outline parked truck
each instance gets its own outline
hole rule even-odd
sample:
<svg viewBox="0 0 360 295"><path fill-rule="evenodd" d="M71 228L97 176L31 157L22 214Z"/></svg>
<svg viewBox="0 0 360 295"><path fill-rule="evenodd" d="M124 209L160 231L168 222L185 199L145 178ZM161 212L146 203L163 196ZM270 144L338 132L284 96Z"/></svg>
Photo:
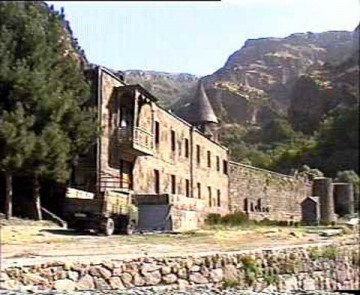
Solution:
<svg viewBox="0 0 360 295"><path fill-rule="evenodd" d="M103 194L98 196L94 193L84 191L68 187L66 195L64 209L64 217L68 224L68 228L78 230L94 230L98 233L109 236L116 232L128 234L132 234L135 230L137 226L138 216L138 212L137 207L133 204L132 195L127 193L112 191L107 191Z"/></svg>

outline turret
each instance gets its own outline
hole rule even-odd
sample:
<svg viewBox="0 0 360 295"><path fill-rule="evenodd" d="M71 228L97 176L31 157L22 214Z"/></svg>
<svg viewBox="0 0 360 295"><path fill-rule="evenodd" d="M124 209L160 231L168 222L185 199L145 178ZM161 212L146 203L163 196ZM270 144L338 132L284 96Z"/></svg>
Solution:
<svg viewBox="0 0 360 295"><path fill-rule="evenodd" d="M210 102L203 85L201 82L199 82L194 102L195 106L196 113L194 115L191 123L197 127L198 127L200 131L204 133L204 135L216 141L217 141L217 129L219 121L215 114Z"/></svg>

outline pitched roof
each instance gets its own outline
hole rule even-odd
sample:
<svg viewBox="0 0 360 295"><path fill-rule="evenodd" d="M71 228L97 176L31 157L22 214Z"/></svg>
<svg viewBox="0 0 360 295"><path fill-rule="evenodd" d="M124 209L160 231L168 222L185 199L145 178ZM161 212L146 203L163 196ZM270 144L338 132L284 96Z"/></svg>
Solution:
<svg viewBox="0 0 360 295"><path fill-rule="evenodd" d="M218 119L215 114L208 97L205 91L203 84L199 81L197 91L195 97L195 103L198 114L197 113L196 120L198 122L209 122L218 123Z"/></svg>

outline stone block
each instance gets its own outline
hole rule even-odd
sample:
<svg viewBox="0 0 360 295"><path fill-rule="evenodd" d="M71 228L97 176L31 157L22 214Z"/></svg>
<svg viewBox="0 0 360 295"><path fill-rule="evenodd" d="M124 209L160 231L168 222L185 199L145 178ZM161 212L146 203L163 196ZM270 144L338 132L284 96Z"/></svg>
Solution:
<svg viewBox="0 0 360 295"><path fill-rule="evenodd" d="M312 278L307 278L303 280L302 289L307 290L316 290L315 280Z"/></svg>
<svg viewBox="0 0 360 295"><path fill-rule="evenodd" d="M94 277L94 281L95 287L97 290L107 290L111 289L107 282L102 278L98 277Z"/></svg>
<svg viewBox="0 0 360 295"><path fill-rule="evenodd" d="M194 283L197 284L205 284L209 283L208 279L203 275L202 274L197 272L198 273L191 273L189 276L189 281Z"/></svg>
<svg viewBox="0 0 360 295"><path fill-rule="evenodd" d="M142 275L138 274L135 274L133 279L133 283L136 287L140 287L145 285L145 279Z"/></svg>
<svg viewBox="0 0 360 295"><path fill-rule="evenodd" d="M87 274L79 279L79 280L76 284L76 289L82 291L89 290L93 290L95 287L93 277L91 275Z"/></svg>
<svg viewBox="0 0 360 295"><path fill-rule="evenodd" d="M222 269L218 268L219 269L214 269L210 271L210 277L212 282L219 282L223 280L224 276L224 271Z"/></svg>
<svg viewBox="0 0 360 295"><path fill-rule="evenodd" d="M236 267L234 265L228 264L230 265L225 265L223 269L224 273L224 279L227 280L237 280L238 278L238 273Z"/></svg>
<svg viewBox="0 0 360 295"><path fill-rule="evenodd" d="M120 278L118 277L111 277L109 280L109 284L111 288L111 289L118 290L124 289L124 286Z"/></svg>
<svg viewBox="0 0 360 295"><path fill-rule="evenodd" d="M172 273L168 274L167 274L162 277L162 281L166 284L172 284L176 282L177 282L178 279L176 275L174 274L170 274Z"/></svg>
<svg viewBox="0 0 360 295"><path fill-rule="evenodd" d="M76 287L76 283L73 281L69 279L63 279L55 281L54 285L54 289L57 291L74 291Z"/></svg>
<svg viewBox="0 0 360 295"><path fill-rule="evenodd" d="M161 269L161 273L164 275L172 273L171 272L171 267L169 266L163 266Z"/></svg>
<svg viewBox="0 0 360 295"><path fill-rule="evenodd" d="M146 285L149 286L153 286L158 285L161 281L162 277L160 273L160 271L155 271L147 273L144 274L145 280Z"/></svg>
<svg viewBox="0 0 360 295"><path fill-rule="evenodd" d="M126 288L132 287L132 282L133 278L131 274L126 272L125 272L120 275L122 276L120 276L123 283Z"/></svg>
<svg viewBox="0 0 360 295"><path fill-rule="evenodd" d="M77 281L79 279L80 275L77 271L71 271L69 270L67 274L67 276L70 280L75 281Z"/></svg>

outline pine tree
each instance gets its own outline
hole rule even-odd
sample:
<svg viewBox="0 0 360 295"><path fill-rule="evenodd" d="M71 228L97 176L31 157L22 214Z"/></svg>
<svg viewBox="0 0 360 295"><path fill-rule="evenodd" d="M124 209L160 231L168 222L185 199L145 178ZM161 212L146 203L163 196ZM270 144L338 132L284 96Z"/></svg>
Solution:
<svg viewBox="0 0 360 295"><path fill-rule="evenodd" d="M84 150L94 142L99 132L95 109L93 108L89 99L89 88L86 82L78 55L73 47L69 36L64 26L63 15L51 10L42 2L0 2L0 102L1 118L8 120L7 116L16 119L15 113L23 111L23 117L27 124L20 132L14 135L12 141L5 133L2 137L2 143L0 147L5 157L18 157L22 160L15 168L20 169L33 179L33 196L34 204L37 214L37 219L41 219L40 190L39 180L43 178L53 179L60 182L64 182L68 179L72 162L78 153ZM28 148L16 150L14 144L21 137L32 137ZM4 162L2 166L4 171L14 171L13 167ZM16 126L20 123L16 120L12 123Z"/></svg>

